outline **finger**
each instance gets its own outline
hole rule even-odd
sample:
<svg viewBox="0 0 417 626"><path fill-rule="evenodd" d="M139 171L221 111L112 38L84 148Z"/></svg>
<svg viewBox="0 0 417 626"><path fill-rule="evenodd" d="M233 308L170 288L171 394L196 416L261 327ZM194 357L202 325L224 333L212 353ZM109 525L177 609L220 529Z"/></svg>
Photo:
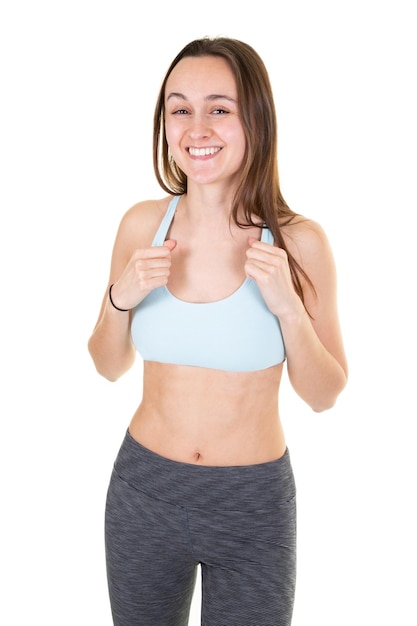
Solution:
<svg viewBox="0 0 417 626"><path fill-rule="evenodd" d="M262 261L256 260L251 260L246 262L245 267L245 272L247 276L251 278L258 279L262 276L268 276L272 275L275 269L274 266L269 263Z"/></svg>
<svg viewBox="0 0 417 626"><path fill-rule="evenodd" d="M268 252L272 254L275 254L281 249L271 244L260 241L257 239L252 237L248 237L248 242L249 246L248 250L262 250L266 252Z"/></svg>
<svg viewBox="0 0 417 626"><path fill-rule="evenodd" d="M177 243L177 241L172 239L169 239L164 242L163 246L167 248L171 251L176 247Z"/></svg>
<svg viewBox="0 0 417 626"><path fill-rule="evenodd" d="M165 249L167 254L163 256L161 255L149 257L141 257L135 260L134 266L137 272L145 273L149 271L159 270L160 271L169 271L171 264L170 254L166 247Z"/></svg>
<svg viewBox="0 0 417 626"><path fill-rule="evenodd" d="M132 257L134 261L137 261L149 259L168 258L171 251L168 243L168 246L164 245L158 246L153 246L149 248L139 249L135 250ZM176 241L175 244L172 249L176 246ZM174 240L170 240L171 242Z"/></svg>
<svg viewBox="0 0 417 626"><path fill-rule="evenodd" d="M246 253L247 259L281 259L285 260L286 256L286 252L282 249L273 245L261 242L254 240L251 246L247 249Z"/></svg>
<svg viewBox="0 0 417 626"><path fill-rule="evenodd" d="M248 237L248 242L250 247L254 247L267 249L277 247L270 244L259 240L259 239L252 237Z"/></svg>
<svg viewBox="0 0 417 626"><path fill-rule="evenodd" d="M160 278L168 278L169 274L169 268L159 267L153 267L141 272L139 276L141 280L146 281L155 279Z"/></svg>
<svg viewBox="0 0 417 626"><path fill-rule="evenodd" d="M267 250L255 248L249 248L246 253L246 257L249 262L253 262L268 263L272 265L277 265L282 261L281 256L275 252Z"/></svg>

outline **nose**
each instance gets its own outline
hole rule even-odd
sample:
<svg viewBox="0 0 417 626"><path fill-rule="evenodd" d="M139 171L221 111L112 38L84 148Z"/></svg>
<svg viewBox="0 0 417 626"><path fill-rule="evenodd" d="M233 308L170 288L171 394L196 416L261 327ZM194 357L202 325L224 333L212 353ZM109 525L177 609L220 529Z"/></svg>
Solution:
<svg viewBox="0 0 417 626"><path fill-rule="evenodd" d="M190 122L189 130L189 134L190 138L194 139L200 139L208 137L211 133L210 125L207 119L204 115L194 115Z"/></svg>

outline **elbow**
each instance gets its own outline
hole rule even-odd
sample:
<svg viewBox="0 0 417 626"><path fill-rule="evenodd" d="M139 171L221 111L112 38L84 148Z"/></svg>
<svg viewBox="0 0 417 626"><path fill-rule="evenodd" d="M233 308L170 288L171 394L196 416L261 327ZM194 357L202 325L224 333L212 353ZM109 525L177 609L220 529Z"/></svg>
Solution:
<svg viewBox="0 0 417 626"><path fill-rule="evenodd" d="M127 370L130 369L130 365L122 368L122 367L117 368L113 366L109 366L109 364L101 364L97 362L94 362L95 368L98 374L105 379L110 382L115 382L120 379Z"/></svg>
<svg viewBox="0 0 417 626"><path fill-rule="evenodd" d="M315 413L321 413L332 409L335 405L339 396L344 389L347 383L347 377L345 374L341 379L337 385L333 386L333 388L328 390L327 393L323 393L320 398L315 398L310 404L310 406Z"/></svg>
<svg viewBox="0 0 417 626"><path fill-rule="evenodd" d="M336 403L336 399L332 400L334 401L330 401L318 403L311 403L310 406L314 413L322 413L329 410L334 407Z"/></svg>
<svg viewBox="0 0 417 626"><path fill-rule="evenodd" d="M121 377L121 373L117 371L106 363L94 357L90 351L90 357L91 355L95 368L96 372L102 377L111 382L115 382Z"/></svg>
<svg viewBox="0 0 417 626"><path fill-rule="evenodd" d="M113 361L109 363L107 359L103 361L94 360L94 363L97 373L108 381L111 382L116 382L120 378L130 369L133 364L133 360L126 361L122 363L117 363Z"/></svg>
<svg viewBox="0 0 417 626"><path fill-rule="evenodd" d="M99 351L94 350L93 346L89 343L88 345L88 349L96 370L98 374L110 382L116 382L125 373L130 369L134 361L134 352L130 351L130 353L122 358L117 359L113 356L109 357L110 356Z"/></svg>
<svg viewBox="0 0 417 626"><path fill-rule="evenodd" d="M96 365L96 369L97 373L108 381L111 382L115 382L120 378L121 374L115 372L109 371L106 369L102 369Z"/></svg>

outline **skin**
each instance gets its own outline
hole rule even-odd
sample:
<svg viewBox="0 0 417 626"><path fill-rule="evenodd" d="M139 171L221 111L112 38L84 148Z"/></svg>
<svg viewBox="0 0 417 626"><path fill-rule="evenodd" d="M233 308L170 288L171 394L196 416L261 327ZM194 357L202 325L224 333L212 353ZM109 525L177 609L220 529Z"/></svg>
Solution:
<svg viewBox="0 0 417 626"><path fill-rule="evenodd" d="M289 250L307 272L315 286L316 294L306 285L305 301L310 317L293 287L286 254L282 249L260 242L261 228L241 229L229 222L231 201L245 147L245 138L240 120L235 81L227 62L219 57L183 58L170 74L166 89L166 134L171 154L188 178L188 193L181 198L167 240L163 246L151 248L153 237L166 211L170 197L136 204L122 218L114 244L109 282L114 284L112 295L117 306L128 309L135 307L154 288L166 285L177 298L192 302L211 302L230 296L248 276L256 281L268 307L279 318L286 348L288 376L295 391L315 412L331 408L347 382L347 367L337 311L335 266L329 242L321 227L316 222L299 218L282 231ZM285 453L286 443L279 415L278 394L284 364L254 372L233 372L144 361L143 396L129 426L130 434L143 445L161 455L181 462L223 466L255 464L277 459ZM136 353L130 337L130 314L117 311L109 302L107 288L96 326L89 341L89 350L99 373L114 382L132 366Z"/></svg>

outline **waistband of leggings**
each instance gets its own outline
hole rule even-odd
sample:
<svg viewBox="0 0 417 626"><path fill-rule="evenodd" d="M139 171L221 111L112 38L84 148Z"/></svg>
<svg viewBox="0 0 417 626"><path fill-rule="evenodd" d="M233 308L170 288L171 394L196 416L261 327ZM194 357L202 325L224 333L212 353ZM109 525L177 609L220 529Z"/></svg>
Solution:
<svg viewBox="0 0 417 626"><path fill-rule="evenodd" d="M133 488L155 498L180 506L191 508L202 508L238 510L243 508L244 511L268 509L295 497L295 483L288 448L282 457L276 460L259 464L239 466L204 466L178 462L161 456L138 443L127 430L115 462L115 470L122 480L126 481Z"/></svg>

